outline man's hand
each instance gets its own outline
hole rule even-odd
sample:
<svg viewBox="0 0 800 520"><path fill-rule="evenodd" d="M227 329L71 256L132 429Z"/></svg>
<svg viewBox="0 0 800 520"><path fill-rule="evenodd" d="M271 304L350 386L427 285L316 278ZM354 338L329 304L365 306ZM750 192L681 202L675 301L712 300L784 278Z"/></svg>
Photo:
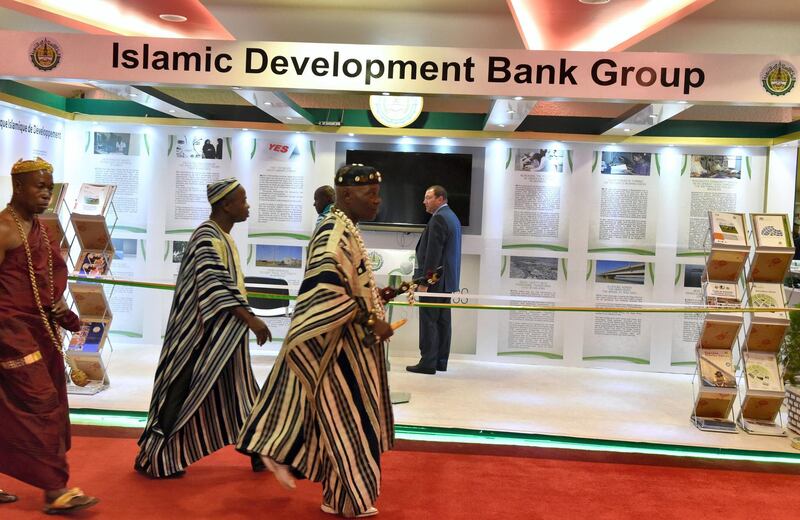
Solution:
<svg viewBox="0 0 800 520"><path fill-rule="evenodd" d="M259 318L251 315L247 322L249 329L255 334L258 346L262 346L266 341L272 341L272 335L265 322Z"/></svg>
<svg viewBox="0 0 800 520"><path fill-rule="evenodd" d="M57 301L53 306L51 310L52 316L57 320L61 320L69 311L69 309L63 297Z"/></svg>
<svg viewBox="0 0 800 520"><path fill-rule="evenodd" d="M380 341L385 341L395 333L388 322L381 320L376 320L372 328L374 333Z"/></svg>

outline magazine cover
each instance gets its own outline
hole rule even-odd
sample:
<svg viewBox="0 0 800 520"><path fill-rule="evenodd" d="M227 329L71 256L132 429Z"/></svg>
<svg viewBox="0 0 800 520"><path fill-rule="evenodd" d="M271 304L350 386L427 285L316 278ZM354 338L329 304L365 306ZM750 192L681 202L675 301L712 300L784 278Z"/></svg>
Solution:
<svg viewBox="0 0 800 520"><path fill-rule="evenodd" d="M758 214L753 214L752 217L757 246L778 247L790 247L790 232L788 222L786 215Z"/></svg>
<svg viewBox="0 0 800 520"><path fill-rule="evenodd" d="M748 389L753 390L757 390L783 392L783 384L775 354L760 352L746 352L744 358Z"/></svg>
<svg viewBox="0 0 800 520"><path fill-rule="evenodd" d="M87 215L104 215L116 188L114 185L102 185L86 183L82 184L72 212Z"/></svg>
<svg viewBox="0 0 800 520"><path fill-rule="evenodd" d="M112 253L105 251L83 251L75 265L74 272L75 275L93 278L103 276L107 274L110 266Z"/></svg>
<svg viewBox="0 0 800 520"><path fill-rule="evenodd" d="M741 306L741 292L738 283L728 282L709 282L706 286L706 302L708 306L712 306L728 308L736 308Z"/></svg>
<svg viewBox="0 0 800 520"><path fill-rule="evenodd" d="M746 234L743 215L735 213L711 212L711 217L712 239L714 245L726 245L747 246Z"/></svg>
<svg viewBox="0 0 800 520"><path fill-rule="evenodd" d="M698 365L703 383L707 386L730 388L736 388L735 371L732 361L732 351L725 349L698 349L698 356L699 360Z"/></svg>
<svg viewBox="0 0 800 520"><path fill-rule="evenodd" d="M97 353L101 350L107 334L108 323L103 321L89 321L82 322L80 330L72 335L69 346L69 350L74 351L78 351L90 353Z"/></svg>
<svg viewBox="0 0 800 520"><path fill-rule="evenodd" d="M771 283L753 282L750 286L750 306L754 308L781 308L785 307L784 291L783 285L778 283ZM757 312L753 314L760 318L769 318L788 319L787 311L779 311L777 312Z"/></svg>

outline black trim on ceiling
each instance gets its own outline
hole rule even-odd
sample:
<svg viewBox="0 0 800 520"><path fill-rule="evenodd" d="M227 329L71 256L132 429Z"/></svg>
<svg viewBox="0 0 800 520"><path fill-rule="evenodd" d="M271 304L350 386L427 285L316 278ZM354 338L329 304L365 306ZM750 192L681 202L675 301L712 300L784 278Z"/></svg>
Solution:
<svg viewBox="0 0 800 520"><path fill-rule="evenodd" d="M516 129L517 132L538 132L600 135L613 125L614 119L608 118L586 117L533 116L528 115Z"/></svg>
<svg viewBox="0 0 800 520"><path fill-rule="evenodd" d="M717 121L671 120L667 120L637 134L641 136L674 137L698 137L721 138L773 138L792 132L793 123L740 122Z"/></svg>
<svg viewBox="0 0 800 520"><path fill-rule="evenodd" d="M281 124L282 122L266 113L253 105L225 105L211 104L189 103L184 102L165 93L153 87L141 86L137 86L138 89L165 102L194 114L208 120L234 121L268 123L276 123Z"/></svg>

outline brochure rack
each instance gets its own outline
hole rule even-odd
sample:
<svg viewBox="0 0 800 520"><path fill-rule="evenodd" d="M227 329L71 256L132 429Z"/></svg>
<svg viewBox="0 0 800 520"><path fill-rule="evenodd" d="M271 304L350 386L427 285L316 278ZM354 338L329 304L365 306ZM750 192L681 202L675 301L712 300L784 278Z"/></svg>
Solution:
<svg viewBox="0 0 800 520"><path fill-rule="evenodd" d="M107 371L113 349L108 334L112 317L108 302L114 290L113 284L108 297L102 284L92 282L93 278L113 279L111 268L114 252L111 237L118 218L113 202L113 197L116 187L112 185L82 184L73 212L66 209L74 235L69 243L68 251L73 254L77 240L78 255L72 255L72 276L80 280L69 284L70 293L75 307L81 319L81 330L72 334L65 353L86 373L90 381L87 386L80 387L68 382L68 393L87 395L93 395L107 388L110 384Z"/></svg>
<svg viewBox="0 0 800 520"><path fill-rule="evenodd" d="M94 394L108 387L109 383L106 370L113 350L108 334L113 316L109 308L103 286L96 283L78 282L69 284L69 289L81 320L81 330L72 334L67 350L68 354L78 368L86 373L90 381L89 386L70 388L71 393Z"/></svg>
<svg viewBox="0 0 800 520"><path fill-rule="evenodd" d="M790 323L788 314L784 311L769 311L770 308L785 308L786 304L783 282L794 254L794 249L787 215L777 214L751 214L751 227L755 248L747 275L747 306L757 308L764 308L765 312L754 312L749 316L745 340L741 347L741 357L743 365L740 401L741 406L736 420L744 430L752 434L786 436L779 411L785 397L781 371L777 358L786 330Z"/></svg>
<svg viewBox="0 0 800 520"><path fill-rule="evenodd" d="M743 322L742 314L727 312L711 312L706 315L696 347L697 362L693 384L695 398L691 418L697 428L706 431L737 433L736 424L730 417L737 394L736 367L733 358L734 346L739 343L739 335ZM740 279L750 252L746 231L744 214L709 212L709 227L710 249L706 250L706 266L701 279L706 306L724 308L740 308L743 294Z"/></svg>

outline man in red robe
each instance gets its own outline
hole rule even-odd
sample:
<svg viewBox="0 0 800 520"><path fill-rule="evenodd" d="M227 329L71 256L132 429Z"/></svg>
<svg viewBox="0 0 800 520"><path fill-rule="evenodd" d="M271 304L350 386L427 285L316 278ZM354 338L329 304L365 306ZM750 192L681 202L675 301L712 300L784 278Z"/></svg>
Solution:
<svg viewBox="0 0 800 520"><path fill-rule="evenodd" d="M36 217L48 207L53 188L52 166L43 159L16 162L12 169L13 196L10 203L0 214L0 354L0 472L44 490L45 513L61 513L85 508L97 504L97 498L86 496L79 488L66 488L69 475L66 453L70 446L69 416L64 365L62 357L59 326L76 332L81 327L78 317L68 309L63 299L67 281L67 268L56 243L52 243ZM16 501L16 496L0 490L0 504Z"/></svg>

